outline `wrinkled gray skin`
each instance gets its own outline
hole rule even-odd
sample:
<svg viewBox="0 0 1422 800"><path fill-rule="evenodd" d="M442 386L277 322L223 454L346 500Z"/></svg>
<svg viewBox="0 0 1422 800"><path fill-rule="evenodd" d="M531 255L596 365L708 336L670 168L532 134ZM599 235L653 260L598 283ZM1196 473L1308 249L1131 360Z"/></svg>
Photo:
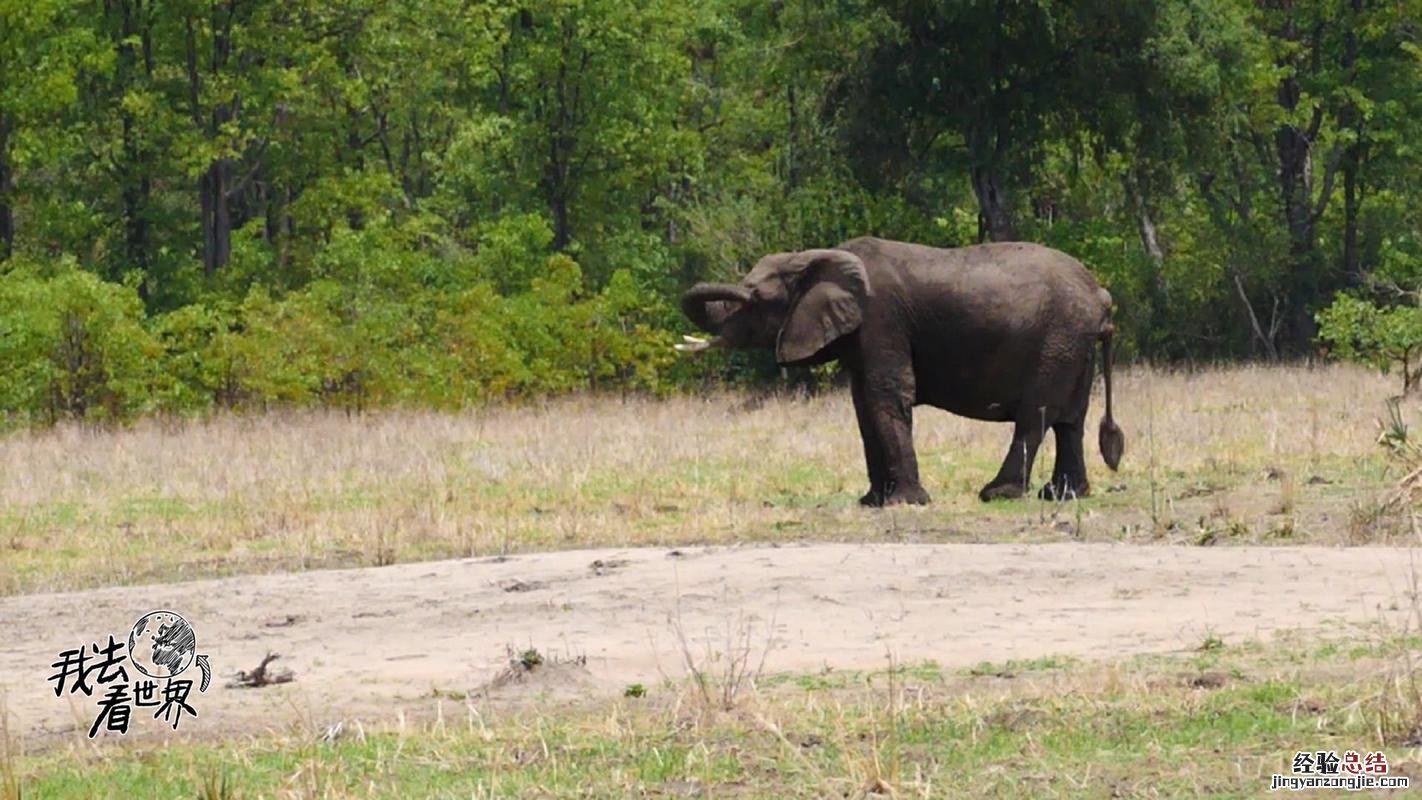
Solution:
<svg viewBox="0 0 1422 800"><path fill-rule="evenodd" d="M764 256L740 284L699 284L682 295L682 310L698 327L715 335L714 346L773 348L781 365L812 365L838 359L848 372L871 485L860 503L871 506L929 502L921 483L912 438L913 406L927 404L973 419L1014 423L1012 443L997 476L979 491L981 500L1018 497L1026 490L1035 454L1047 428L1056 433L1057 455L1050 482L1040 490L1043 497L1065 498L1089 493L1082 442L1098 341L1103 353L1107 408L1099 429L1099 446L1106 462L1114 471L1124 450L1124 438L1111 413L1110 296L1078 261L1059 251L1027 243L1001 243L946 250L874 238L857 238L834 248Z"/></svg>

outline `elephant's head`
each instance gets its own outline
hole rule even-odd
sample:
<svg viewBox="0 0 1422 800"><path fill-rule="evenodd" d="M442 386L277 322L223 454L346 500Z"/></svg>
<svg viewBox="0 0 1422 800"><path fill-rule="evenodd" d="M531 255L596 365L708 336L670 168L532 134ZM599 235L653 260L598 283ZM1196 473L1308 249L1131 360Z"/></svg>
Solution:
<svg viewBox="0 0 1422 800"><path fill-rule="evenodd" d="M778 362L785 365L808 361L839 338L855 331L861 324L870 289L867 273L861 259L847 251L830 249L765 255L740 284L699 283L684 293L680 303L685 314L701 329L716 335L709 343L687 337L687 343L678 347L689 352L716 345L738 348L774 348Z"/></svg>

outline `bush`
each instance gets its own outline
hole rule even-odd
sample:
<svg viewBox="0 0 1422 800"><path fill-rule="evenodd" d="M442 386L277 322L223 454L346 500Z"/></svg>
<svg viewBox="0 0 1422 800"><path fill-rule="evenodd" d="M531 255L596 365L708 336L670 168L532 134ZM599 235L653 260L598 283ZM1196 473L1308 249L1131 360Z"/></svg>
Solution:
<svg viewBox="0 0 1422 800"><path fill-rule="evenodd" d="M388 292L362 291L365 287L320 280L277 301L261 289L251 292L240 308L241 330L234 355L239 362L243 394L264 404L319 405L359 409L397 399L409 391L399 362L404 350L419 340L419 315L414 307Z"/></svg>
<svg viewBox="0 0 1422 800"><path fill-rule="evenodd" d="M617 271L601 293L583 298L581 268L565 255L550 256L542 276L532 280L531 291L508 299L508 330L523 355L526 380L519 390L527 394L564 393L578 388L662 391L661 373L673 356L672 337L640 321L657 315L657 307L626 271Z"/></svg>
<svg viewBox="0 0 1422 800"><path fill-rule="evenodd" d="M588 291L579 264L561 253L543 259L522 290L502 295L491 282L477 280L466 263L452 263L413 251L385 252L388 231L341 231L320 264L324 276L281 296L259 286L237 301L215 297L155 316L145 329L141 302L133 290L67 266L50 276L36 269L14 271L0 279L0 416L26 421L52 421L63 418L122 419L148 411L188 413L282 405L362 408L406 404L456 408L496 400L584 391L665 392L674 385L672 337L660 324L674 313L626 269L615 270L602 291Z"/></svg>
<svg viewBox="0 0 1422 800"><path fill-rule="evenodd" d="M1353 295L1339 294L1329 307L1318 313L1319 339L1327 343L1332 354L1344 359L1373 366L1386 374L1395 366L1402 372L1404 395L1415 389L1422 374L1422 364L1417 363L1419 352L1422 348L1422 309L1414 305L1400 305L1381 307Z"/></svg>
<svg viewBox="0 0 1422 800"><path fill-rule="evenodd" d="M251 369L242 355L241 340L238 334L236 310L226 305L213 307L201 304L192 304L156 318L153 327L165 353L163 368L170 380L162 400L163 407L178 411L206 410L215 407L234 409L249 395L246 379Z"/></svg>
<svg viewBox="0 0 1422 800"><path fill-rule="evenodd" d="M115 420L154 408L161 390L160 346L143 325L143 306L134 289L100 280L96 275L61 264L49 274L37 266L24 266L0 276L0 413L7 417L54 422L60 419Z"/></svg>

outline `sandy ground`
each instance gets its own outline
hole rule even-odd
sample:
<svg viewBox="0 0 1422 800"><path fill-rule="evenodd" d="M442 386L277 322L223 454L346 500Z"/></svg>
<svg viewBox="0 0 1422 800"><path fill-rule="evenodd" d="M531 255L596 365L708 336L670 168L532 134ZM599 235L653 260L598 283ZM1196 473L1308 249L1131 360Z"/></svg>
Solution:
<svg viewBox="0 0 1422 800"><path fill-rule="evenodd" d="M45 679L59 651L114 634L122 640L136 618L153 609L173 609L190 619L215 672L212 689L192 701L200 715L177 734L223 736L357 719L367 722L430 711L476 691L508 663L510 649L536 648L546 656L587 658L585 668L563 694L611 694L636 681L650 686L685 674L681 630L697 660L725 650L728 638L746 637L767 671L884 668L890 653L901 662L937 661L947 667L1059 654L1096 658L1194 648L1211 634L1232 643L1279 629L1314 628L1342 632L1356 623L1403 614L1411 581L1422 565L1410 550L1383 548L1195 548L1092 544L1006 545L863 545L817 544L701 549L590 550L225 579L0 599L0 691L10 715L10 735L30 747L81 737L93 713L93 701L79 694L56 698ZM228 687L234 673L252 668L270 651L296 676L292 683L258 689ZM153 736L162 726L145 718L134 727Z"/></svg>

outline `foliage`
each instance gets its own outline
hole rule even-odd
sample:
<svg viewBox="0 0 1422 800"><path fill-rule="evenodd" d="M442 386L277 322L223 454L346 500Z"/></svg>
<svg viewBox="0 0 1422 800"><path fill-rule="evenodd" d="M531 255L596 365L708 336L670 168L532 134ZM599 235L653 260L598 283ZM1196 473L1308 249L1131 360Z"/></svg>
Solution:
<svg viewBox="0 0 1422 800"><path fill-rule="evenodd" d="M1422 364L1418 363L1422 350L1422 308L1409 303L1382 307L1350 294L1339 294L1331 305L1318 314L1319 338L1330 345L1334 354L1343 359L1370 365L1387 374L1395 366L1402 374L1403 394L1408 394L1415 388L1422 373Z"/></svg>
<svg viewBox="0 0 1422 800"><path fill-rule="evenodd" d="M162 376L153 366L158 353L157 343L143 325L142 305L133 289L101 281L92 274L62 264L52 276L24 266L0 277L0 411L8 415L53 421L63 418L100 419L122 418L153 407L153 396Z"/></svg>
<svg viewBox="0 0 1422 800"><path fill-rule="evenodd" d="M1316 320L1345 324L1330 302L1379 278L1410 291L1422 286L1422 150L1422 48L1417 43L1422 1L1252 3L1245 0L1151 0L1142 3L855 0L712 0L689 7L666 0L504 0L474 5L453 0L254 0L156 5L135 0L0 0L0 269L14 294L85 272L89 298L137 297L135 347L162 351L141 370L115 353L114 374L59 403L40 358L9 369L0 415L29 420L266 405L462 404L577 390L663 391L731 378L778 379L772 360L752 353L671 362L663 346L688 328L673 300L692 281L735 277L766 252L828 245L865 233L952 247L1011 236L1045 242L1080 257L1114 293L1122 356L1166 360L1296 356L1312 352ZM1341 356L1396 361L1394 333L1325 338ZM17 343L43 340L54 308L0 320ZM1353 321L1400 331L1409 312L1393 310Z"/></svg>

